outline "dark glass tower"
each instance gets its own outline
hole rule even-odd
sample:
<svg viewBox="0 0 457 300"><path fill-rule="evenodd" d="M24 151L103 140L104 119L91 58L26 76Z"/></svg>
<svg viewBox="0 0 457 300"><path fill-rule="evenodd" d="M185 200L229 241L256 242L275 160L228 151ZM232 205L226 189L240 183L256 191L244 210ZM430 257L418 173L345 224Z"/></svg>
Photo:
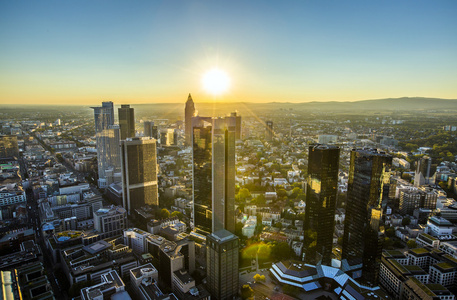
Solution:
<svg viewBox="0 0 457 300"><path fill-rule="evenodd" d="M308 181L305 216L305 249L305 261L312 264L315 264L320 261L325 265L331 265L331 260L333 239L334 223L338 185L339 154L340 150L338 146L322 145L317 144L309 146Z"/></svg>
<svg viewBox="0 0 457 300"><path fill-rule="evenodd" d="M226 299L233 299L238 294L239 280L238 260L239 252L239 241L237 236L230 232L223 229L208 235L206 244L207 274L207 287L212 297L219 300Z"/></svg>
<svg viewBox="0 0 457 300"><path fill-rule="evenodd" d="M156 140L146 137L141 138L131 138L121 141L121 157L122 179L124 208L128 211L129 214L139 207L146 205L158 206L157 162Z"/></svg>
<svg viewBox="0 0 457 300"><path fill-rule="evenodd" d="M135 130L134 109L129 107L131 106L129 105L121 105L121 108L118 109L119 122L120 128L120 136L121 140L125 140L126 138L130 138L135 137Z"/></svg>
<svg viewBox="0 0 457 300"><path fill-rule="evenodd" d="M190 93L189 93L185 108L185 142L187 146L191 145L192 127L192 117L194 116L195 112L194 102L193 101Z"/></svg>
<svg viewBox="0 0 457 300"><path fill-rule="evenodd" d="M343 240L342 259L347 260L348 266L353 266L362 264L362 276L361 281L366 284L373 285L377 284L384 237L384 227L382 216L384 200L388 198L389 168L392 162L392 157L374 149L365 149L361 150L352 150L351 154L345 223Z"/></svg>
<svg viewBox="0 0 457 300"><path fill-rule="evenodd" d="M415 163L417 164L415 174L414 182L414 186L418 187L422 185L433 184L435 183L435 181L436 165L432 165L432 159L428 156L423 156Z"/></svg>
<svg viewBox="0 0 457 300"><path fill-rule="evenodd" d="M231 117L235 117L236 119L235 139L238 140L242 139L241 138L241 116L239 116L237 112L232 112L231 115Z"/></svg>
<svg viewBox="0 0 457 300"><path fill-rule="evenodd" d="M212 148L212 121L210 117L193 117L192 122L193 164L193 196L194 208L193 213L194 227L207 233L210 233L212 228Z"/></svg>
<svg viewBox="0 0 457 300"><path fill-rule="evenodd" d="M194 224L196 228L208 233L224 229L234 232L235 228L234 203L235 197L235 129L236 119L232 117L220 118L192 117L193 134L192 138L193 152L193 178Z"/></svg>

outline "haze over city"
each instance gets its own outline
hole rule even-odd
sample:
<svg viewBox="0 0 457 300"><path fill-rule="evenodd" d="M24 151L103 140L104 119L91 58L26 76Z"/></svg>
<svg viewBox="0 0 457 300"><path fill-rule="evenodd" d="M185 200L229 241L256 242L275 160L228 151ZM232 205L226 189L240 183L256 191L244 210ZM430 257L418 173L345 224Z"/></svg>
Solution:
<svg viewBox="0 0 457 300"><path fill-rule="evenodd" d="M273 102L345 101L416 96L457 99L457 20L455 16L457 5L456 1L348 1L289 1L285 3L273 1L141 1L135 2L115 1L103 2L81 1L1 1L0 6L0 37L3 42L0 51L0 104L32 104L87 105L109 100L118 103L178 103L189 91L202 102L220 101L233 102ZM215 68L224 71L230 82L224 93L212 93L202 82L204 75Z"/></svg>

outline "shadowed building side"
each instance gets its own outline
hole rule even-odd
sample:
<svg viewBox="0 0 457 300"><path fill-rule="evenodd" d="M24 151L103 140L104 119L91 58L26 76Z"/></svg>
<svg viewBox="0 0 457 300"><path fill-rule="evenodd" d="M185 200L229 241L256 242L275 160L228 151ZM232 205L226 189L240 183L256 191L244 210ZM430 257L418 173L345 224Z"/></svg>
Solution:
<svg viewBox="0 0 457 300"><path fill-rule="evenodd" d="M384 237L384 225L382 217L384 205L383 201L388 197L389 168L392 162L392 157L374 149L365 149L361 150L352 150L351 154L348 187L345 225L344 230L342 256L343 260L347 260L348 266L362 265L361 281L370 285L374 285L378 282L378 277Z"/></svg>
<svg viewBox="0 0 457 300"><path fill-rule="evenodd" d="M311 264L317 264L320 260L323 265L331 265L335 214L338 185L338 180L339 158L340 151L339 147L319 144L309 146L308 177L308 182L305 213L305 221L304 225L305 233L305 261Z"/></svg>

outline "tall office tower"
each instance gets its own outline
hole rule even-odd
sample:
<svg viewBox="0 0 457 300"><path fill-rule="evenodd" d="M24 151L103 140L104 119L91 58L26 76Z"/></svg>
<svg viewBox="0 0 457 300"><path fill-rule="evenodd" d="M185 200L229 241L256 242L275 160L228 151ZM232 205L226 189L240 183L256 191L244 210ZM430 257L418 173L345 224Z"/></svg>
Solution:
<svg viewBox="0 0 457 300"><path fill-rule="evenodd" d="M238 294L239 280L238 262L239 242L238 237L226 230L223 229L208 235L206 243L207 269L207 287L212 297L218 300L227 299L232 299Z"/></svg>
<svg viewBox="0 0 457 300"><path fill-rule="evenodd" d="M110 154L107 146L109 142L108 137L109 136L108 131L109 126L114 125L114 113L113 102L103 102L101 107L91 107L94 109L95 129L97 150L98 172L98 185L101 189L107 186L105 171L110 168L109 161Z"/></svg>
<svg viewBox="0 0 457 300"><path fill-rule="evenodd" d="M361 281L367 284L372 285L377 284L384 237L384 226L382 216L384 201L388 196L388 184L390 180L388 170L392 162L392 157L374 149L354 150L351 151L345 222L343 241L342 257L347 263L343 263L343 268L346 266L348 272L356 269L355 266L362 264L361 268ZM352 272L354 278L359 276L360 272Z"/></svg>
<svg viewBox="0 0 457 300"><path fill-rule="evenodd" d="M114 182L119 182L121 179L120 171L121 169L120 146L120 128L118 124L108 126L107 133L107 141L106 145L107 149L107 167L105 170L105 174L106 182L107 186Z"/></svg>
<svg viewBox="0 0 457 300"><path fill-rule="evenodd" d="M118 108L119 123L120 127L121 137L120 135L121 140L125 140L127 138L131 138L135 137L135 128L134 109L129 107L131 106L129 105L121 105L121 108Z"/></svg>
<svg viewBox="0 0 457 300"><path fill-rule="evenodd" d="M304 228L306 229L305 234L307 245L305 245L306 249L305 261L312 264L317 264L320 260L322 264L330 266L331 262L336 204L338 185L339 156L340 150L338 146L322 145L318 144L309 146L308 177L308 181Z"/></svg>
<svg viewBox="0 0 457 300"><path fill-rule="evenodd" d="M149 205L158 206L157 160L156 144L156 140L151 138L145 137L139 138L131 138L121 141L121 162L122 174L123 196L123 205L130 215L136 209L145 205Z"/></svg>
<svg viewBox="0 0 457 300"><path fill-rule="evenodd" d="M235 117L236 119L235 139L238 140L242 139L241 138L241 116L238 115L237 112L232 112L231 115L231 117Z"/></svg>
<svg viewBox="0 0 457 300"><path fill-rule="evenodd" d="M212 223L212 139L212 119L209 117L201 117L197 116L192 118L192 127L193 173L193 203L194 201L193 217L195 228L207 233L211 233Z"/></svg>
<svg viewBox="0 0 457 300"><path fill-rule="evenodd" d="M234 232L235 228L234 206L235 190L235 133L236 119L232 117L219 118L199 117L192 118L193 138L193 190L194 210L193 214L194 224L196 228L208 233L214 232L223 229Z"/></svg>
<svg viewBox="0 0 457 300"><path fill-rule="evenodd" d="M17 139L17 136L13 135L3 135L1 136L0 137L0 158L15 157L19 157L19 151Z"/></svg>
<svg viewBox="0 0 457 300"><path fill-rule="evenodd" d="M414 186L417 187L428 184L434 184L435 182L436 165L432 165L432 161L430 157L428 156L424 156L418 160L417 163L415 174L414 182Z"/></svg>
<svg viewBox="0 0 457 300"><path fill-rule="evenodd" d="M158 130L157 126L155 126L153 121L144 121L144 136L147 137L151 137L157 140L158 138Z"/></svg>
<svg viewBox="0 0 457 300"><path fill-rule="evenodd" d="M193 101L190 93L189 93L185 108L185 142L186 146L190 146L192 142L191 138L192 134L192 117L194 116L195 112L194 102Z"/></svg>
<svg viewBox="0 0 457 300"><path fill-rule="evenodd" d="M266 125L265 138L266 140L270 141L272 140L274 135L273 126L273 121L266 121Z"/></svg>

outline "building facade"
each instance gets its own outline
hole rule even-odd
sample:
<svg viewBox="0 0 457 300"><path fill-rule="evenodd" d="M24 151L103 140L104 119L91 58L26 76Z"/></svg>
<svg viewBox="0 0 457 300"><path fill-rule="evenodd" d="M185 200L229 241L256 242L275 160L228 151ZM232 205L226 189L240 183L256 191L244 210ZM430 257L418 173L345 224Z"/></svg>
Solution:
<svg viewBox="0 0 457 300"><path fill-rule="evenodd" d="M195 227L203 232L210 233L222 229L226 229L234 233L235 227L234 201L235 199L235 133L236 119L233 117L217 118L201 117L192 117L193 125L192 137L193 153L193 195L194 205L193 218Z"/></svg>
<svg viewBox="0 0 457 300"><path fill-rule="evenodd" d="M326 265L330 265L331 263L336 204L338 181L339 157L340 147L317 144L309 147L308 180L307 195L305 213L305 235L309 244L305 245L306 251L305 260L310 263L316 263L319 261Z"/></svg>
<svg viewBox="0 0 457 300"><path fill-rule="evenodd" d="M195 114L195 107L190 93L189 93L185 108L185 144L189 147L192 143L192 118Z"/></svg>
<svg viewBox="0 0 457 300"><path fill-rule="evenodd" d="M384 236L383 232L384 226L382 217L384 201L388 195L388 190L389 174L388 170L392 160L391 156L373 149L354 150L351 151L346 211L345 224L343 240L342 259L347 261L349 265L360 265L362 262L362 276L361 281L367 284L373 285L377 283Z"/></svg>
<svg viewBox="0 0 457 300"><path fill-rule="evenodd" d="M131 106L129 105L121 105L121 108L118 108L118 112L120 131L120 138L121 140L125 140L127 138L131 138L135 137L135 128L134 109L129 107Z"/></svg>
<svg viewBox="0 0 457 300"><path fill-rule="evenodd" d="M239 280L238 262L239 242L238 237L226 230L222 229L211 234L207 238L207 287L212 297L218 300L227 299L231 299L238 294Z"/></svg>
<svg viewBox="0 0 457 300"><path fill-rule="evenodd" d="M156 140L144 137L142 138L127 138L127 140L121 141L121 162L122 172L123 194L123 205L130 215L136 209L146 205L158 206L157 161Z"/></svg>

